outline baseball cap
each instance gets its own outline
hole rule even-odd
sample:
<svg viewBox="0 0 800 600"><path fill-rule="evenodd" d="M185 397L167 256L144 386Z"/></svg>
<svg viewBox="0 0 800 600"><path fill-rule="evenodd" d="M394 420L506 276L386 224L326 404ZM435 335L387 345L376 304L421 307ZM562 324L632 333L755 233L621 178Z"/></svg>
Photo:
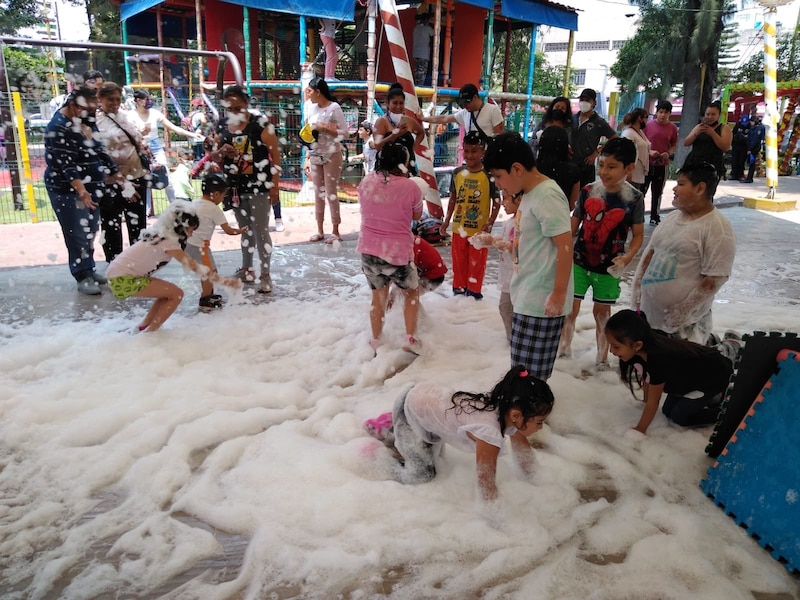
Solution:
<svg viewBox="0 0 800 600"><path fill-rule="evenodd" d="M471 83L463 85L460 89L458 99L458 104L463 107L468 103L478 94L478 90L476 86Z"/></svg>
<svg viewBox="0 0 800 600"><path fill-rule="evenodd" d="M583 99L585 98L594 101L596 101L597 96L595 90L589 88L585 88L580 94L579 99Z"/></svg>

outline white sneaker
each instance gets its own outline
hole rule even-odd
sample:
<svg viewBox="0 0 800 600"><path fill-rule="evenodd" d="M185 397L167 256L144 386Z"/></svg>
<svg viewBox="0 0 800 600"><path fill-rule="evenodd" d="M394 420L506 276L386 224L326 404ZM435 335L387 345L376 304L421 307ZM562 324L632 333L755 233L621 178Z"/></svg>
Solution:
<svg viewBox="0 0 800 600"><path fill-rule="evenodd" d="M271 293L273 288L272 287L272 283L270 274L262 274L258 288L258 293Z"/></svg>
<svg viewBox="0 0 800 600"><path fill-rule="evenodd" d="M275 231L278 232L283 232L285 229L282 219L276 219L275 222Z"/></svg>
<svg viewBox="0 0 800 600"><path fill-rule="evenodd" d="M405 342L402 347L404 351L412 353L416 355L420 355L422 350L422 346L421 341L414 337L415 336L408 335Z"/></svg>

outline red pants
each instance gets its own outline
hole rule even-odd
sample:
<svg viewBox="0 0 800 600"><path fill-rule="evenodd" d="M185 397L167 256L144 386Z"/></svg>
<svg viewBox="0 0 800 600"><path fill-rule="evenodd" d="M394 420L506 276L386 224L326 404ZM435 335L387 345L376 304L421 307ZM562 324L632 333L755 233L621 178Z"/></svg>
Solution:
<svg viewBox="0 0 800 600"><path fill-rule="evenodd" d="M453 268L453 288L462 288L480 295L485 272L488 254L488 247L478 250L470 244L467 237L463 237L456 232L452 236L451 248Z"/></svg>

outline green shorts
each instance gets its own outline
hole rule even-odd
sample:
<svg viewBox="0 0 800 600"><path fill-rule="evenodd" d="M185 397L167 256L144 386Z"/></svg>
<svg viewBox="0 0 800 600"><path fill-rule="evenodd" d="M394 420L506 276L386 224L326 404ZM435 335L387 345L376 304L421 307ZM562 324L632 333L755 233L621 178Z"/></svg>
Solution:
<svg viewBox="0 0 800 600"><path fill-rule="evenodd" d="M116 298L124 299L135 294L150 285L151 281L149 277L130 276L126 275L124 276L113 277L108 280L108 286Z"/></svg>
<svg viewBox="0 0 800 600"><path fill-rule="evenodd" d="M573 265L574 289L574 298L582 301L591 286L593 299L594 303L613 305L620 296L620 279L611 275L594 272L577 265Z"/></svg>

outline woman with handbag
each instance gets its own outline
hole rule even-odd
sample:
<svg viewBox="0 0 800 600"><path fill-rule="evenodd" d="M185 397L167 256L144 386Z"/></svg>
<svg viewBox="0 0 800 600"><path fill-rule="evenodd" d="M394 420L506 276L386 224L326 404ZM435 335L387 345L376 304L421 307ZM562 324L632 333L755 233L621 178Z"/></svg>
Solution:
<svg viewBox="0 0 800 600"><path fill-rule="evenodd" d="M124 185L109 186L100 207L101 225L104 232L103 250L108 263L123 251L122 222L125 221L130 245L137 241L141 232L146 226L145 198L149 172L149 149L145 150L142 138L126 111L120 109L122 94L120 86L112 82L105 82L99 90L99 108L97 118L98 137L125 179Z"/></svg>
<svg viewBox="0 0 800 600"><path fill-rule="evenodd" d="M160 110L153 108L153 102L148 92L144 90L135 90L134 94L135 110L131 112L133 122L149 148L153 156L151 167L153 173L161 173L158 178L164 178L159 182L154 182L156 187L165 189L168 201L171 202L175 200L174 190L169 183L167 172L167 159L165 150L158 131L159 125L175 134L183 136L192 141L203 141L203 136L187 130L172 123ZM148 189L148 216L154 215L150 191Z"/></svg>
<svg viewBox="0 0 800 600"><path fill-rule="evenodd" d="M315 215L318 228L318 232L309 239L313 242L323 241L330 244L340 240L339 226L341 222L338 195L338 185L343 163L341 140L347 136L347 126L342 109L330 92L327 83L322 78L316 77L309 82L305 92L306 100L306 121L316 133L316 141L308 155L305 167L313 182L315 197ZM326 239L323 226L326 201L330 208L332 227L332 235Z"/></svg>
<svg viewBox="0 0 800 600"><path fill-rule="evenodd" d="M252 283L256 281L253 267L253 253L258 252L261 272L258 290L261 294L273 291L270 270L272 242L269 232L269 218L271 206L279 201L280 150L275 130L265 116L249 112L249 94L239 85L230 85L223 92L222 100L227 115L219 122L215 139L216 150L210 153L213 160L222 166L229 185L229 198L234 208L234 214L240 228L248 227L242 238L242 267L235 273L242 281Z"/></svg>

